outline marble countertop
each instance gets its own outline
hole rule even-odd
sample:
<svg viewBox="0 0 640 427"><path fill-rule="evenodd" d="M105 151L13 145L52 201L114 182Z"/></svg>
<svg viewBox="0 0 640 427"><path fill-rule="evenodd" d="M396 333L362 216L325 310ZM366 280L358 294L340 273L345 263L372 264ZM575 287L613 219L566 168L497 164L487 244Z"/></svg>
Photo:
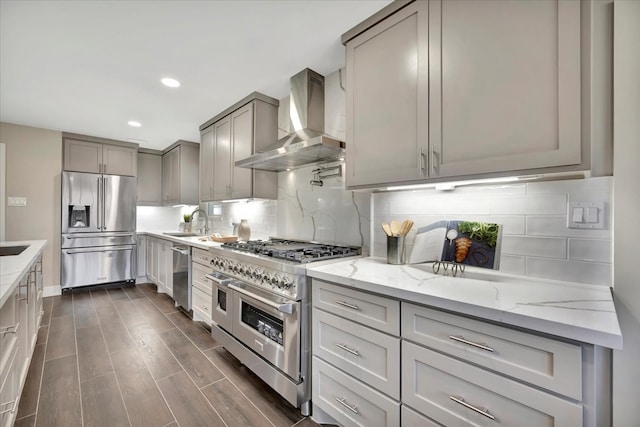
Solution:
<svg viewBox="0 0 640 427"><path fill-rule="evenodd" d="M614 349L622 349L622 336L610 288L605 286L597 286L555 281L503 274L496 272L479 272L468 268L463 277L455 277L433 274L431 264L403 265L389 265L384 258L369 258L352 259L319 266L307 266L308 276L407 301L452 311L493 321Z"/></svg>
<svg viewBox="0 0 640 427"><path fill-rule="evenodd" d="M181 237L171 236L163 233L165 231L141 231L136 233L139 235L146 235L161 239L184 244L202 249L207 250L212 247L220 246L222 243L215 242L208 240L202 241L207 236L193 236Z"/></svg>
<svg viewBox="0 0 640 427"><path fill-rule="evenodd" d="M0 242L0 246L17 246L28 245L28 248L24 250L21 254L13 256L4 256L0 257L0 307L2 307L8 298L27 273L32 265L42 253L46 244L46 240L33 240L29 241L6 241Z"/></svg>

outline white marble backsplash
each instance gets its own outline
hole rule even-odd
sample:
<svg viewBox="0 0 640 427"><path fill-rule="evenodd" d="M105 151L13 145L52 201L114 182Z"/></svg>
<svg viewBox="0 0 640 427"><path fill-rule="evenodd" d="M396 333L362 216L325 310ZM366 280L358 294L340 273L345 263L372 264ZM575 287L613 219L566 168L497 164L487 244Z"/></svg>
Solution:
<svg viewBox="0 0 640 427"><path fill-rule="evenodd" d="M309 183L313 178L312 171L319 166L315 165L286 172L280 172L278 176L278 231L280 236L290 238L316 241L335 244L341 244L363 247L363 253L369 253L370 229L371 222L370 215L370 194L344 190L344 177L331 177L323 180L323 186L313 186Z"/></svg>

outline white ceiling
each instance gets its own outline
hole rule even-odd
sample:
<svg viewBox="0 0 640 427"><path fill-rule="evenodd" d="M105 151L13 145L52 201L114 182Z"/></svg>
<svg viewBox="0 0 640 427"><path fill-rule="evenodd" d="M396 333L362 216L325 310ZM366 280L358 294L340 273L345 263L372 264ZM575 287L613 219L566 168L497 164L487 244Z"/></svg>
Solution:
<svg viewBox="0 0 640 427"><path fill-rule="evenodd" d="M179 139L199 141L198 126L253 91L258 91L278 99L286 97L289 91L289 77L306 67L327 75L345 64L344 49L340 42L340 35L390 2L369 0L199 1L26 1L1 0L0 5L0 121L140 143L141 148L162 149ZM173 89L162 86L159 80L167 75L181 81L181 88ZM140 121L143 127L133 128L126 124L130 120Z"/></svg>

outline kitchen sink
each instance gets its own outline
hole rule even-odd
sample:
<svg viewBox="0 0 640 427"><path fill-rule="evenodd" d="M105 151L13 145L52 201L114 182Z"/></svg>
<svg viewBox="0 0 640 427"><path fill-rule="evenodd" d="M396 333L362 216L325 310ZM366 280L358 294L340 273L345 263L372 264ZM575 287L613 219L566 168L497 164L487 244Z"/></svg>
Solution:
<svg viewBox="0 0 640 427"><path fill-rule="evenodd" d="M190 232L164 232L162 233L169 236L178 237L189 237L198 236L201 234Z"/></svg>
<svg viewBox="0 0 640 427"><path fill-rule="evenodd" d="M19 246L0 246L0 256L13 256L21 254L21 253L29 247L29 245L23 245Z"/></svg>

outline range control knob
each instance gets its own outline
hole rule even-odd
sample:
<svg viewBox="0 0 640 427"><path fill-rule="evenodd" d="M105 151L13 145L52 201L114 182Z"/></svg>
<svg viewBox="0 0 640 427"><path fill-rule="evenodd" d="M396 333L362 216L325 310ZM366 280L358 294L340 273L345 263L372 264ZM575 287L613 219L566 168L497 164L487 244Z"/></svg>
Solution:
<svg viewBox="0 0 640 427"><path fill-rule="evenodd" d="M290 289L294 284L294 282L289 278L284 278L283 281L282 287L286 289Z"/></svg>
<svg viewBox="0 0 640 427"><path fill-rule="evenodd" d="M279 275L276 275L272 276L270 281L273 286L277 286L281 279L280 279Z"/></svg>

